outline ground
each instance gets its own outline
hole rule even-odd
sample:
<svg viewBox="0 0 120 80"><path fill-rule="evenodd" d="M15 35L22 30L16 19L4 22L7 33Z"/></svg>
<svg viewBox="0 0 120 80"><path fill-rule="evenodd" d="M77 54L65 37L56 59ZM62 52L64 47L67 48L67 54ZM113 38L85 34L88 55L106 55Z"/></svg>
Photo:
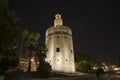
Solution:
<svg viewBox="0 0 120 80"><path fill-rule="evenodd" d="M98 79L97 78L95 74L90 74L84 75L86 74L82 75L77 76L79 75L75 76L71 76L73 75L67 76L65 76L61 75L47 78L41 79L38 77L33 76L33 74L22 74L21 76L21 73L18 77L13 79L14 80L116 80L120 80L120 74L104 74L100 75L100 78ZM1 76L0 79L1 80L3 80ZM57 73L57 75L58 75L58 74Z"/></svg>
<svg viewBox="0 0 120 80"><path fill-rule="evenodd" d="M21 77L18 79L16 80L98 80L95 74L89 74L85 75L73 76L63 76L57 77L59 76L55 77L52 77L44 79L36 78L34 77L33 79L33 77L26 79L26 76L25 78ZM100 75L100 76L99 80L120 80L120 74L104 74Z"/></svg>
<svg viewBox="0 0 120 80"><path fill-rule="evenodd" d="M28 79L31 80L96 80L98 79L94 76L82 76L78 77L56 77L45 79ZM120 80L120 75L118 76L108 76L100 77L100 79L98 80Z"/></svg>
<svg viewBox="0 0 120 80"><path fill-rule="evenodd" d="M82 78L84 77L67 77L65 78L54 78L42 79L28 79L31 80L97 80L97 78L89 77L84 78L86 77ZM111 78L107 77L109 78L101 78L98 80L120 80L120 76L119 78L117 77Z"/></svg>

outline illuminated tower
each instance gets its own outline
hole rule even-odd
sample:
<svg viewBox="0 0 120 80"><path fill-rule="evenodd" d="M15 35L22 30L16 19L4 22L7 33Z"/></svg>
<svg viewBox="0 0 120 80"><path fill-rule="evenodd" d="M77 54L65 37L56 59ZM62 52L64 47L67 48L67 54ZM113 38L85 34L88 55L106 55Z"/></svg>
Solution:
<svg viewBox="0 0 120 80"><path fill-rule="evenodd" d="M71 29L67 26L64 26L63 24L63 20L62 22L61 16L60 14L56 14L55 17L54 22L54 26L49 27L46 32L46 44L48 47L48 52L46 60L47 61L51 64L52 68L53 71L62 72L74 73L75 71L74 57L73 42L72 37L72 33Z"/></svg>

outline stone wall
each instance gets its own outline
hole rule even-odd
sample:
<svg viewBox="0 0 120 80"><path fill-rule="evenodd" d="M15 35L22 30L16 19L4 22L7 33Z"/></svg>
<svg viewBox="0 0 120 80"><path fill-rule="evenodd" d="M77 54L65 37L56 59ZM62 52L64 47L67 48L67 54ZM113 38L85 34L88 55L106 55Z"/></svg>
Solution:
<svg viewBox="0 0 120 80"><path fill-rule="evenodd" d="M61 26L57 28L53 26L53 27L48 28L46 32L46 43L48 47L48 52L46 60L47 61L52 65L52 69L55 71L64 72L75 72L74 59L74 53L73 46L72 33L70 28L65 26Z"/></svg>

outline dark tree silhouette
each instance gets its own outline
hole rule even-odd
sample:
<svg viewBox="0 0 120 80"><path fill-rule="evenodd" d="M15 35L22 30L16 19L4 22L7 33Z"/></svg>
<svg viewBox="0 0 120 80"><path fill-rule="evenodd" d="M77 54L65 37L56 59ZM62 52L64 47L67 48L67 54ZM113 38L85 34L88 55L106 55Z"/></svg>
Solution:
<svg viewBox="0 0 120 80"><path fill-rule="evenodd" d="M38 42L38 40L40 36L40 34L38 33L31 33L29 32L27 36L26 47L29 49L30 53L29 60L28 70L30 73L31 69L31 63L32 53L35 52Z"/></svg>
<svg viewBox="0 0 120 80"><path fill-rule="evenodd" d="M17 50L18 46L17 45L17 41L18 27L16 23L17 18L14 13L13 13L9 7L9 0L0 0L0 73L1 75L5 75L5 80L12 80L12 76L19 63L19 58L17 54Z"/></svg>
<svg viewBox="0 0 120 80"><path fill-rule="evenodd" d="M78 71L89 72L91 72L93 66L96 65L97 65L97 61L89 54L84 52L79 52L75 54L76 70Z"/></svg>
<svg viewBox="0 0 120 80"><path fill-rule="evenodd" d="M39 63L37 70L37 71L39 74L41 78L49 77L51 73L52 69L50 64L49 63L45 61L47 50L47 48L45 44L44 43L40 43L39 41L37 48L36 55L38 57Z"/></svg>
<svg viewBox="0 0 120 80"><path fill-rule="evenodd" d="M7 70L12 69L16 67L17 67L19 61L17 60L19 60L17 54L16 55L17 49L16 49L17 47L17 35L18 27L16 23L17 18L13 13L9 7L9 1L7 0L0 0L0 73L4 74Z"/></svg>

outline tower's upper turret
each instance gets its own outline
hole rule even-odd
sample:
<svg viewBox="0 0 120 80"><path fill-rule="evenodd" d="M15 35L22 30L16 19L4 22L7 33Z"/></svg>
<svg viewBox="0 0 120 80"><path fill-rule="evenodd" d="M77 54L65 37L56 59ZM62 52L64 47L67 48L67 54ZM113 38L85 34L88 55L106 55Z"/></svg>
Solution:
<svg viewBox="0 0 120 80"><path fill-rule="evenodd" d="M62 22L61 15L60 14L56 14L55 17L54 22L54 26L55 28L60 27L63 25L63 20Z"/></svg>

